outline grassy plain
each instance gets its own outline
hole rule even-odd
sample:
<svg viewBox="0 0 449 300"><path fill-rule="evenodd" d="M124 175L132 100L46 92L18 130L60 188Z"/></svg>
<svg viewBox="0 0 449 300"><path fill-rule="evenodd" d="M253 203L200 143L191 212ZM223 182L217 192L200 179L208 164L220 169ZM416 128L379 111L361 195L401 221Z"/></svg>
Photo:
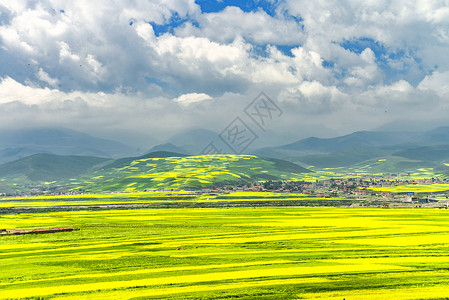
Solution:
<svg viewBox="0 0 449 300"><path fill-rule="evenodd" d="M107 210L103 211L71 211L65 212L8 214L0 215L0 228L25 228L71 226L81 230L72 232L38 235L0 236L0 298L42 297L47 299L119 299L123 298L168 299L328 299L431 299L449 297L449 218L446 210L416 209L373 209L276 207L264 208Z"/></svg>

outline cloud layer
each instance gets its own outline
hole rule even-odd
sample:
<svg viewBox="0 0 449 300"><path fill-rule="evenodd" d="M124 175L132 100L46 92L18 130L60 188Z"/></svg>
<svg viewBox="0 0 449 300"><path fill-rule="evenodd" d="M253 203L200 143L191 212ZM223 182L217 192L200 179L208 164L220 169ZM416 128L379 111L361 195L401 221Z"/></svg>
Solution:
<svg viewBox="0 0 449 300"><path fill-rule="evenodd" d="M393 121L430 120L436 124L446 123L449 97L449 4L445 1L301 1L257 1L251 7L219 6L213 11L214 1L210 1L208 8L193 1L118 1L0 0L0 112L4 115L0 120L0 126L62 126L89 131L111 131L118 128L148 132L156 136L192 127L203 127L220 131L262 90L278 102L285 112L282 119L272 126L274 130L295 132L301 135L326 135L373 128Z"/></svg>

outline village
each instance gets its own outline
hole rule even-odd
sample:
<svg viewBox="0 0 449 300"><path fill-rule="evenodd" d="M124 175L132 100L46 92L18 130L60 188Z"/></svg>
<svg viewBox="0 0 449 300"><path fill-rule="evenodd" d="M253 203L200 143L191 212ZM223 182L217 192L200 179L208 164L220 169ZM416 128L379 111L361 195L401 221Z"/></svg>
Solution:
<svg viewBox="0 0 449 300"><path fill-rule="evenodd" d="M325 198L332 198L362 200L376 200L388 202L396 202L417 203L426 206L432 206L431 203L443 203L444 208L449 206L449 190L436 193L427 193L404 189L400 192L392 192L387 188L416 185L445 184L449 184L449 179L435 178L406 180L382 177L375 178L372 176L360 177L355 177L333 178L314 182L300 181L266 181L247 184L240 182L233 184L199 188L189 187L183 187L184 195L197 195L208 194L213 195L228 194L234 192L260 192L283 193L299 193L316 197ZM33 193L20 196L25 197L40 195L52 196L65 195L84 195L95 194L88 191L78 190L73 190L69 192L50 192L34 188ZM154 189L155 190L132 191L135 192L165 192L168 197L177 189Z"/></svg>
<svg viewBox="0 0 449 300"><path fill-rule="evenodd" d="M434 193L417 193L413 191L394 192L378 190L381 188L396 187L410 185L448 184L449 180L437 178L408 180L398 180L376 179L371 177L363 178L347 178L331 179L313 182L297 181L271 181L261 182L250 185L244 185L236 187L212 188L202 189L201 193L228 193L232 191L249 192L299 193L319 196L325 198L337 197L348 199L371 199L376 198L384 200L425 203L436 202L447 199L449 200L449 191Z"/></svg>

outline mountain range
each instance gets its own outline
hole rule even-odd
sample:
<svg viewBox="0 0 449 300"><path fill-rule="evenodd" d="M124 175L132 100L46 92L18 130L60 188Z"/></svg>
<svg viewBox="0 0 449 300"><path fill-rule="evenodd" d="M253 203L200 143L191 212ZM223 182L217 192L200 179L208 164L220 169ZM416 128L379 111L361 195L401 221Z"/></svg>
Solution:
<svg viewBox="0 0 449 300"><path fill-rule="evenodd" d="M315 166L321 168L325 168L346 167L366 161L378 158L395 157L402 157L408 159L429 162L429 166L438 163L444 163L449 157L449 153L445 150L449 149L449 127L441 127L425 132L379 132L361 131L333 138L320 138L312 137L304 139L291 143L274 147L264 148L253 151L253 154L265 157L273 157L287 160L307 166Z"/></svg>
<svg viewBox="0 0 449 300"><path fill-rule="evenodd" d="M145 155L128 155L137 152L131 148L118 142L93 137L76 131L55 129L15 130L0 130L0 192L7 191L11 193L18 190L20 186L32 186L57 181L57 185L72 188L98 190L119 190L135 188L139 189L170 186L175 182L184 186L203 186L221 184L232 182L252 182L263 179L280 180L288 178L299 178L296 174L302 174L307 172L324 170L342 173L390 173L413 172L418 169L428 169L449 175L449 127L441 127L425 132L398 132L362 131L331 138L322 138L312 137L270 147L249 150L247 159L240 158L229 151L224 159L196 156L211 140L224 150L226 146L214 131L198 129L178 134L168 139L166 143L155 146ZM208 180L201 177L211 173L218 175ZM163 179L154 179L158 176Z"/></svg>
<svg viewBox="0 0 449 300"><path fill-rule="evenodd" d="M41 153L64 155L92 156L109 157L119 157L136 154L136 150L131 147L115 141L95 137L74 130L68 129L43 128L41 129L6 129L0 130L0 163L4 163L34 154Z"/></svg>
<svg viewBox="0 0 449 300"><path fill-rule="evenodd" d="M215 132L207 129L202 129L200 128L186 131L176 134L168 139L163 143L155 146L148 152L157 151L169 151L194 155L197 155L204 152L202 151L212 142L220 152L226 154L234 154L229 147L220 137L220 133ZM248 154L257 149L263 147L269 147L281 145L295 139L293 135L284 133L280 134L267 130L266 132L258 133L254 141L248 145L248 150L244 154Z"/></svg>
<svg viewBox="0 0 449 300"><path fill-rule="evenodd" d="M274 141L269 136L275 136L274 132L257 138L245 153L261 157L274 158L290 161L308 168L355 168L367 161L389 158L388 170L395 169L399 172L411 170L416 165L434 168L443 166L449 160L446 148L449 148L449 127L445 126L423 132L407 131L358 131L345 135L329 138L311 137L269 147L253 147L257 145L264 145L264 139L268 138L267 145ZM197 129L176 135L166 141L168 143L158 145L152 148L151 151L170 151L187 154L198 154L211 140L223 153L234 154L219 138L218 133L203 129ZM395 168L390 164L396 164Z"/></svg>

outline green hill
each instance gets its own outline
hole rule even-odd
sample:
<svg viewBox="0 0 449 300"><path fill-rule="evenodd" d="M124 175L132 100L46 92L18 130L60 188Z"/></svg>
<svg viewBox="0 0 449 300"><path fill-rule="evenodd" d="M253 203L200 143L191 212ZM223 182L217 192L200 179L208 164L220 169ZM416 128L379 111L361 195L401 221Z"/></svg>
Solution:
<svg viewBox="0 0 449 300"><path fill-rule="evenodd" d="M263 158L247 155L221 155L187 156L183 154L161 151L138 157L130 157L113 160L94 157L70 156L61 156L49 154L38 154L4 164L0 166L0 180L4 182L0 187L0 193L5 192L12 193L11 187L24 188L28 185L48 187L58 191L81 190L96 192L103 192L133 190L164 189L198 188L230 185L239 186L259 181L272 180L299 180L302 174L310 171L291 162L275 159Z"/></svg>
<svg viewBox="0 0 449 300"><path fill-rule="evenodd" d="M442 175L446 174L447 167L443 165L428 161L415 160L397 156L386 156L368 160L348 166L333 168L327 168L326 171L332 171L341 173L360 174L369 175L392 174L407 173L416 175L419 178L425 178L434 176L438 174ZM315 168L315 170L319 170L319 168Z"/></svg>
<svg viewBox="0 0 449 300"><path fill-rule="evenodd" d="M373 174L376 173L395 173L410 172L412 173L417 172L421 169L428 169L437 167L438 165L431 162L419 160L408 159L403 157L395 156L389 156L387 157L378 159L378 158L370 160L351 166L354 170L358 170Z"/></svg>
<svg viewBox="0 0 449 300"><path fill-rule="evenodd" d="M351 148L329 154L320 154L303 156L295 157L293 160L307 165L312 165L319 168L332 168L350 166L368 160L379 157L382 157L389 154L392 151L378 147L355 147Z"/></svg>
<svg viewBox="0 0 449 300"><path fill-rule="evenodd" d="M127 157L114 160L111 160L102 167L102 170L125 167L130 164L134 161L139 160L150 158L157 158L178 157L183 157L187 156L186 154L176 153L177 152L161 151L156 151L137 157Z"/></svg>
<svg viewBox="0 0 449 300"><path fill-rule="evenodd" d="M21 183L26 183L52 181L75 177L86 173L95 166L108 160L109 159L86 156L63 156L51 154L36 154L21 159L0 165L0 178Z"/></svg>
<svg viewBox="0 0 449 300"><path fill-rule="evenodd" d="M19 194L23 192L29 192L29 189L28 189L24 187L19 187L12 185L10 185L2 181L0 181L0 195L15 195Z"/></svg>
<svg viewBox="0 0 449 300"><path fill-rule="evenodd" d="M194 188L233 185L242 185L259 181L272 180L297 180L301 173L312 172L290 162L247 155L206 155L201 156L152 157L139 157L125 165L124 161L107 164L102 169L81 177L76 183L72 182L75 189L79 189L96 192L132 190L163 189Z"/></svg>
<svg viewBox="0 0 449 300"><path fill-rule="evenodd" d="M202 155L204 156L152 157L138 158L125 165L120 166L115 164L107 165L103 169L82 177L73 188L96 192L132 190L163 189L196 188L231 185L235 186L247 184L259 181L272 180L295 180L302 174L310 171L292 163L285 161L264 158L248 155ZM111 165L116 166L111 169Z"/></svg>
<svg viewBox="0 0 449 300"><path fill-rule="evenodd" d="M449 145L438 145L436 146L430 146L407 149L393 153L393 155L407 158L412 159L427 161L445 161L449 160Z"/></svg>

